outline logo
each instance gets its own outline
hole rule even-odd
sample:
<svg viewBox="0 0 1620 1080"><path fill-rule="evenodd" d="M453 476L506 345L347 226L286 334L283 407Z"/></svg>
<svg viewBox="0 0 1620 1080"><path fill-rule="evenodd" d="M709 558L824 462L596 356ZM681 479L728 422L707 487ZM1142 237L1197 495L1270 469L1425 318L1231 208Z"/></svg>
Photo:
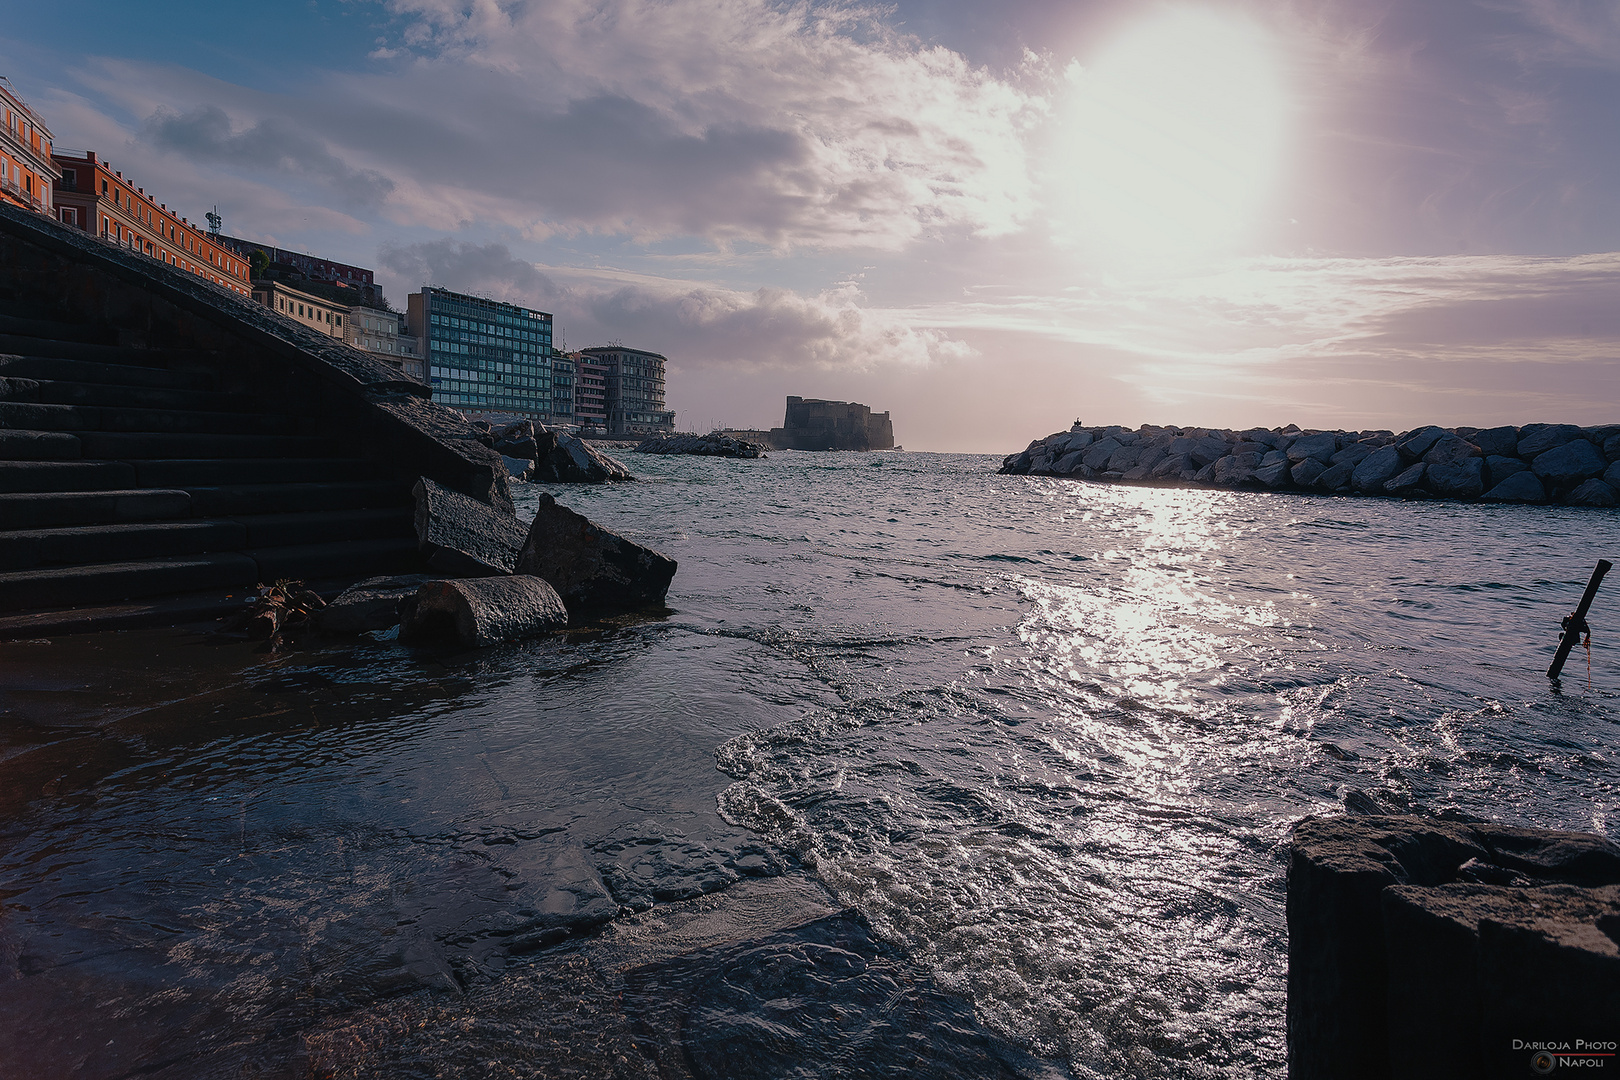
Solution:
<svg viewBox="0 0 1620 1080"><path fill-rule="evenodd" d="M1538 1051L1531 1057L1531 1068L1537 1075L1543 1075L1551 1073L1557 1065L1556 1057L1549 1051Z"/></svg>

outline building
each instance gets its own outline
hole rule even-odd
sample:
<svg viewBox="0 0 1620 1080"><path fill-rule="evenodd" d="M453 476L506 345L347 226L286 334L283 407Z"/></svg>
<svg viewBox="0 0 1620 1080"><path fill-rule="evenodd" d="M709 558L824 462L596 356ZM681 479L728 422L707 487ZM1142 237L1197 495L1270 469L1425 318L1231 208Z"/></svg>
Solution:
<svg viewBox="0 0 1620 1080"><path fill-rule="evenodd" d="M357 305L350 308L344 326L344 337L351 345L376 354L398 367L409 377L426 383L427 377L417 338L407 332L404 315L385 309Z"/></svg>
<svg viewBox="0 0 1620 1080"><path fill-rule="evenodd" d="M279 282L261 281L253 283L251 295L254 301L332 337L342 339L346 336L346 317L349 311L346 306L294 289Z"/></svg>
<svg viewBox="0 0 1620 1080"><path fill-rule="evenodd" d="M606 435L608 431L607 390L609 370L608 366L578 352L568 354L576 369L574 401L574 420L582 433Z"/></svg>
<svg viewBox="0 0 1620 1080"><path fill-rule="evenodd" d="M606 368L606 410L608 435L616 437L640 437L673 433L675 413L665 409L665 374L667 359L660 354L613 345L581 349L582 358Z"/></svg>
<svg viewBox="0 0 1620 1080"><path fill-rule="evenodd" d="M552 314L430 286L408 297L407 325L411 334L419 340L433 400L469 413L515 415L552 423L553 412Z"/></svg>
<svg viewBox="0 0 1620 1080"><path fill-rule="evenodd" d="M8 80L0 75L0 117L4 122L0 132L0 199L40 213L51 214L53 205L52 191L60 175L52 160L53 150L51 132L13 90Z"/></svg>
<svg viewBox="0 0 1620 1080"><path fill-rule="evenodd" d="M779 449L812 450L889 450L894 448L892 423L888 412L875 414L864 404L787 396L784 427L771 429L769 443Z"/></svg>
<svg viewBox="0 0 1620 1080"><path fill-rule="evenodd" d="M251 262L254 252L263 252L270 266L264 277L287 281L295 287L300 286L300 279L356 290L356 303L374 305L381 303L381 294L376 285L373 270L282 248L274 245L216 233L215 239L242 259Z"/></svg>
<svg viewBox="0 0 1620 1080"><path fill-rule="evenodd" d="M60 177L54 192L54 209L57 219L91 233L107 241L186 270L246 296L251 294L248 265L239 255L147 193L91 151L80 155L59 152L52 157Z"/></svg>

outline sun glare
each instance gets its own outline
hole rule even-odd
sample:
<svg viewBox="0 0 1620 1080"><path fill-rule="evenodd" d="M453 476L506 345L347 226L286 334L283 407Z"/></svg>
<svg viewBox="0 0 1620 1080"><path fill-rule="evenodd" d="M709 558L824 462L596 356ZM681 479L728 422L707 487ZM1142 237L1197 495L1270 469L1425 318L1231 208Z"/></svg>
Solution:
<svg viewBox="0 0 1620 1080"><path fill-rule="evenodd" d="M1288 105L1270 37L1258 26L1242 18L1199 9L1173 9L1128 30L1107 45L1092 65L1072 64L1066 73L1069 92L1054 158L1054 217L1060 220L1059 236L1066 242L1146 253L1177 253L1218 248L1241 239L1275 187Z"/></svg>

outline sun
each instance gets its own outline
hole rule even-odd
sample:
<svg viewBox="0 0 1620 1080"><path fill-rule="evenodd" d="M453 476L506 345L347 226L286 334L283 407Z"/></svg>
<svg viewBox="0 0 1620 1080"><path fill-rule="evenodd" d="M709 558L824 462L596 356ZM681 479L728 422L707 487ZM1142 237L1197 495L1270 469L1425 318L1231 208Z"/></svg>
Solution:
<svg viewBox="0 0 1620 1080"><path fill-rule="evenodd" d="M1241 239L1275 194L1289 109L1274 40L1260 27L1244 18L1206 9L1173 8L1132 27L1107 44L1089 67L1076 62L1067 69L1052 163L1051 190L1060 239L1090 248L1101 246L1130 251L1175 253L1219 248Z"/></svg>

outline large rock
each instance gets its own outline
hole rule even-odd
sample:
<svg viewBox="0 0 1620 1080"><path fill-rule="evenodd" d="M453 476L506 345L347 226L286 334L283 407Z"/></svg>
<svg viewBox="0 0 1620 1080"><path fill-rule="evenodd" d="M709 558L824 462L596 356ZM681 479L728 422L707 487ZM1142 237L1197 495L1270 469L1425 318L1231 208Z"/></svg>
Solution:
<svg viewBox="0 0 1620 1080"><path fill-rule="evenodd" d="M1485 456L1497 455L1510 457L1515 456L1519 435L1519 428L1512 426L1501 426L1476 432L1469 438Z"/></svg>
<svg viewBox="0 0 1620 1080"><path fill-rule="evenodd" d="M653 437L644 440L635 447L635 453L674 455L714 456L744 459L755 459L765 456L765 447L760 444L726 435L717 431L706 435L686 434Z"/></svg>
<svg viewBox="0 0 1620 1080"><path fill-rule="evenodd" d="M1515 456L1529 460L1546 451L1581 437L1581 430L1578 426L1570 424L1532 424L1521 427Z"/></svg>
<svg viewBox="0 0 1620 1080"><path fill-rule="evenodd" d="M1427 465L1426 481L1430 491L1443 498L1466 500L1478 499L1484 493L1484 461L1476 456L1453 462Z"/></svg>
<svg viewBox="0 0 1620 1080"><path fill-rule="evenodd" d="M398 624L401 602L427 580L426 575L410 574L406 575L376 577L360 582L346 590L322 610L319 622L324 631L335 634L359 634L367 631L386 630Z"/></svg>
<svg viewBox="0 0 1620 1080"><path fill-rule="evenodd" d="M1423 486L1425 474L1429 466L1420 461L1410 466L1387 481L1384 487L1385 491L1391 494L1408 497L1420 496L1427 493Z"/></svg>
<svg viewBox="0 0 1620 1080"><path fill-rule="evenodd" d="M1339 436L1329 431L1317 434L1303 436L1291 442L1286 451L1288 459L1296 464L1307 459L1316 459L1327 465L1339 449Z"/></svg>
<svg viewBox="0 0 1620 1080"><path fill-rule="evenodd" d="M1082 460L1084 453L1084 448L1077 448L1066 453L1053 464L1050 471L1055 475L1063 476L1073 474L1077 469L1084 468Z"/></svg>
<svg viewBox="0 0 1620 1080"><path fill-rule="evenodd" d="M537 426L535 437L538 447L536 462L530 477L531 481L545 483L598 483L633 480L632 476L620 462L596 450L574 435Z"/></svg>
<svg viewBox="0 0 1620 1080"><path fill-rule="evenodd" d="M1254 471L1260 464L1260 454L1255 452L1247 452L1240 455L1227 455L1213 464L1212 482L1226 486L1234 486L1248 483L1254 479Z"/></svg>
<svg viewBox="0 0 1620 1080"><path fill-rule="evenodd" d="M1541 503L1546 501L1546 493L1540 480L1529 469L1511 475L1486 491L1481 501L1494 502L1525 503Z"/></svg>
<svg viewBox="0 0 1620 1080"><path fill-rule="evenodd" d="M1354 467L1351 479L1352 486L1360 493L1382 492L1386 483L1405 467L1400 451L1393 445L1386 445L1375 450Z"/></svg>
<svg viewBox="0 0 1620 1080"><path fill-rule="evenodd" d="M526 536L522 522L513 514L490 506L422 477L412 490L416 500L415 527L420 549L433 570L443 575L471 577L512 573Z"/></svg>
<svg viewBox="0 0 1620 1080"><path fill-rule="evenodd" d="M1305 457L1292 467L1291 478L1296 485L1303 487L1310 487L1324 473L1328 470L1328 466L1320 459L1313 457Z"/></svg>
<svg viewBox="0 0 1620 1080"><path fill-rule="evenodd" d="M1294 830L1288 875L1287 918L1289 941L1287 1028L1290 1080L1378 1080L1404 1074L1392 1071L1390 1034L1392 957L1404 964L1392 945L1386 950L1383 893L1391 886L1435 887L1496 881L1522 888L1561 884L1590 889L1620 884L1620 848L1597 835L1393 816L1306 817ZM1481 1074L1451 1070L1426 1076L1476 1076Z"/></svg>
<svg viewBox="0 0 1620 1080"><path fill-rule="evenodd" d="M1216 435L1206 435L1196 440L1193 448L1189 451L1195 464L1200 468L1210 465L1220 458L1228 454L1230 445L1227 441Z"/></svg>
<svg viewBox="0 0 1620 1080"><path fill-rule="evenodd" d="M1112 454L1105 466L1105 471L1114 471L1123 472L1135 467L1146 452L1148 448L1139 444L1134 444L1127 446L1123 446Z"/></svg>
<svg viewBox="0 0 1620 1080"><path fill-rule="evenodd" d="M560 505L549 494L541 494L539 508L517 561L517 573L536 575L548 581L571 608L634 609L662 603L677 567L675 560L633 542Z"/></svg>
<svg viewBox="0 0 1620 1080"><path fill-rule="evenodd" d="M1287 487L1291 479L1289 462L1285 458L1268 464L1262 463L1254 472L1254 479L1268 489L1275 490Z"/></svg>
<svg viewBox="0 0 1620 1080"><path fill-rule="evenodd" d="M1191 452L1171 453L1152 467L1151 477L1162 479L1177 479L1184 473L1189 471L1196 472L1197 467Z"/></svg>
<svg viewBox="0 0 1620 1080"><path fill-rule="evenodd" d="M1481 450L1472 443L1455 435L1447 434L1435 442L1431 448L1420 459L1429 464L1447 464L1470 458L1481 457Z"/></svg>
<svg viewBox="0 0 1620 1080"><path fill-rule="evenodd" d="M1372 454L1381 444L1365 440L1359 440L1345 446L1330 458L1330 465L1337 465L1348 462L1353 467Z"/></svg>
<svg viewBox="0 0 1620 1080"><path fill-rule="evenodd" d="M1599 507L1613 507L1617 505L1616 490L1601 479L1593 478L1585 481L1573 489L1565 499L1570 505Z"/></svg>
<svg viewBox="0 0 1620 1080"><path fill-rule="evenodd" d="M1094 470L1100 470L1106 467L1110 458L1124 445L1111 436L1098 441L1086 449L1081 462L1086 466Z"/></svg>
<svg viewBox="0 0 1620 1080"><path fill-rule="evenodd" d="M1433 425L1411 432L1396 441L1395 446L1408 462L1422 459L1425 454L1441 439L1449 434L1445 429Z"/></svg>
<svg viewBox="0 0 1620 1080"><path fill-rule="evenodd" d="M1615 434L1604 440L1603 447L1603 451L1608 461L1615 462L1620 462L1620 434Z"/></svg>
<svg viewBox="0 0 1620 1080"><path fill-rule="evenodd" d="M1516 473L1525 471L1529 469L1529 464L1515 457L1492 455L1486 458L1487 486L1493 486L1500 483L1508 477Z"/></svg>
<svg viewBox="0 0 1620 1080"><path fill-rule="evenodd" d="M1350 490L1353 476L1357 463L1350 461L1344 461L1332 465L1313 480L1311 486L1317 490L1333 492Z"/></svg>
<svg viewBox="0 0 1620 1080"><path fill-rule="evenodd" d="M465 647L480 647L560 629L568 623L568 612L557 592L544 580L536 576L519 575L511 576L425 582L401 603L400 640L407 643L422 644L453 641Z"/></svg>
<svg viewBox="0 0 1620 1080"><path fill-rule="evenodd" d="M1578 438L1534 456L1531 464L1533 470L1549 487L1562 488L1602 474L1608 463L1600 451L1584 438Z"/></svg>

